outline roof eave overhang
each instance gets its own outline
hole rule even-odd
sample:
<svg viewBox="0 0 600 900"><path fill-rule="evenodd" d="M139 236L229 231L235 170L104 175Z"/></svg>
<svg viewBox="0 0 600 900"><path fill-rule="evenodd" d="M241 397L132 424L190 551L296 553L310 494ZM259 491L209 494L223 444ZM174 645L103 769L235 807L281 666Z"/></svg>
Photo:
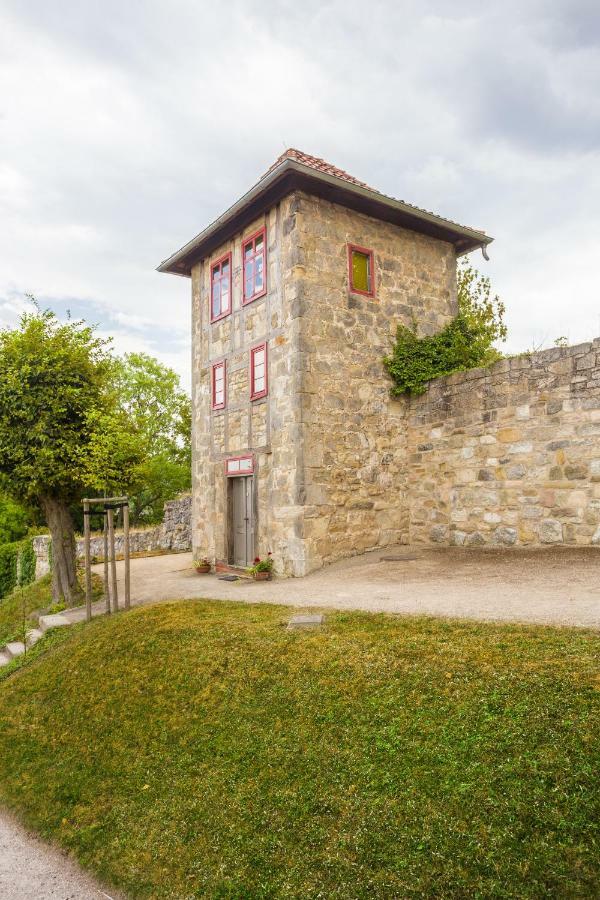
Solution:
<svg viewBox="0 0 600 900"><path fill-rule="evenodd" d="M203 258L209 255L230 237L244 228L265 211L291 192L301 190L362 213L453 244L459 256L490 243L494 239L484 233L452 222L364 187L316 170L291 159L286 159L259 182L209 226L159 266L157 271L189 277L193 266Z"/></svg>

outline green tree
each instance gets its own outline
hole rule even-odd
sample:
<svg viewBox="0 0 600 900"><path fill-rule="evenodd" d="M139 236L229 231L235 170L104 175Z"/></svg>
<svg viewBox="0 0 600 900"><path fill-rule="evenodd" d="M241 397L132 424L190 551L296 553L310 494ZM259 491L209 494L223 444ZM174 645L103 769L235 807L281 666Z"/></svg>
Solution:
<svg viewBox="0 0 600 900"><path fill-rule="evenodd" d="M41 508L51 534L53 549L53 597L72 603L80 593L77 581L73 519L69 508L80 500L85 488L91 484L111 487L114 481L125 483L131 471L141 460L141 443L133 441L131 424L115 413L114 362L108 351L108 342L97 337L93 328L80 321L60 322L52 311L37 309L22 316L19 327L0 331L0 476L15 501ZM106 423L112 426L110 450L106 450ZM110 472L105 471L108 457L116 463Z"/></svg>
<svg viewBox="0 0 600 900"><path fill-rule="evenodd" d="M159 521L162 517L164 502L191 486L191 405L189 396L182 390L178 373L145 353L132 353L117 361L115 369L115 392L122 412L132 424L132 431L141 437L144 448L144 457L138 466L130 485L132 523Z"/></svg>
<svg viewBox="0 0 600 900"><path fill-rule="evenodd" d="M26 535L31 524L32 520L30 513L25 507L14 500L8 495L0 493L0 544L18 541Z"/></svg>
<svg viewBox="0 0 600 900"><path fill-rule="evenodd" d="M391 354L384 359L384 364L394 383L392 394L397 396L405 393L420 394L426 390L427 383L435 378L471 368L490 365L503 357L501 352L494 346L495 342L506 340L507 331L504 321L505 306L497 295L492 295L490 280L465 261L457 269L457 289L458 311L457 316L439 332L433 335L419 336L417 322L410 328L404 325L398 325L395 343Z"/></svg>

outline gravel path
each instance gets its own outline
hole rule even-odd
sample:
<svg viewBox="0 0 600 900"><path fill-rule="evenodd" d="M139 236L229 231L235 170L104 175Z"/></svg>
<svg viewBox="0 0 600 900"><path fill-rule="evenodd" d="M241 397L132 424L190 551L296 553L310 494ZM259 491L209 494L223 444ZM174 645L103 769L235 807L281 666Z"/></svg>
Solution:
<svg viewBox="0 0 600 900"><path fill-rule="evenodd" d="M0 899L5 900L102 900L108 898L118 899L114 892L106 892L70 858L25 830L9 815L0 810Z"/></svg>
<svg viewBox="0 0 600 900"><path fill-rule="evenodd" d="M340 562L298 579L278 578L266 583L244 580L233 583L222 582L214 574L200 576L193 570L191 553L184 553L132 560L132 601L134 605L164 600L205 598L277 603L300 607L349 609L406 614L422 614L478 620L600 628L600 548L548 548L497 550L450 548L430 549L398 547L369 553ZM119 592L123 598L123 564L118 562ZM74 610L67 614L75 620L84 616L84 610ZM386 561L385 556L398 556L402 559ZM102 565L95 570L102 575Z"/></svg>

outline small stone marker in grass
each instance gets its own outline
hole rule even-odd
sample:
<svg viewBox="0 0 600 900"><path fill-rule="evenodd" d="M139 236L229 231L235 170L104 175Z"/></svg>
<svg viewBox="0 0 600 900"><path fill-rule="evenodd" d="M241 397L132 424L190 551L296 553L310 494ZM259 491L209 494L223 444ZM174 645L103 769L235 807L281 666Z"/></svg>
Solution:
<svg viewBox="0 0 600 900"><path fill-rule="evenodd" d="M315 614L311 615L298 615L291 618L288 623L287 630L314 628L321 626L324 621L324 616L321 614Z"/></svg>

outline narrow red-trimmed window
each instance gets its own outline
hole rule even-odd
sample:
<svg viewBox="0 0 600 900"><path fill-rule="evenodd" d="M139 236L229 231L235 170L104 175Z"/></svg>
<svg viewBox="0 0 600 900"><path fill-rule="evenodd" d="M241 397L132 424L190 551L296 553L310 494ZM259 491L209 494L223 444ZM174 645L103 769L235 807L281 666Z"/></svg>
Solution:
<svg viewBox="0 0 600 900"><path fill-rule="evenodd" d="M216 410L225 408L226 402L226 360L212 365L212 408Z"/></svg>
<svg viewBox="0 0 600 900"><path fill-rule="evenodd" d="M372 250L354 245L348 244L348 251L349 286L352 292L361 294L374 298L375 292L374 254Z"/></svg>
<svg viewBox="0 0 600 900"><path fill-rule="evenodd" d="M264 343L253 348L250 352L250 374L251 400L259 399L267 395L268 391L267 352L267 345Z"/></svg>
<svg viewBox="0 0 600 900"><path fill-rule="evenodd" d="M231 253L229 253L211 265L211 321L213 322L226 316L230 313L231 309L232 278Z"/></svg>
<svg viewBox="0 0 600 900"><path fill-rule="evenodd" d="M266 228L263 227L260 231L243 241L242 246L243 274L243 304L248 303L264 295L267 289L266 282Z"/></svg>

